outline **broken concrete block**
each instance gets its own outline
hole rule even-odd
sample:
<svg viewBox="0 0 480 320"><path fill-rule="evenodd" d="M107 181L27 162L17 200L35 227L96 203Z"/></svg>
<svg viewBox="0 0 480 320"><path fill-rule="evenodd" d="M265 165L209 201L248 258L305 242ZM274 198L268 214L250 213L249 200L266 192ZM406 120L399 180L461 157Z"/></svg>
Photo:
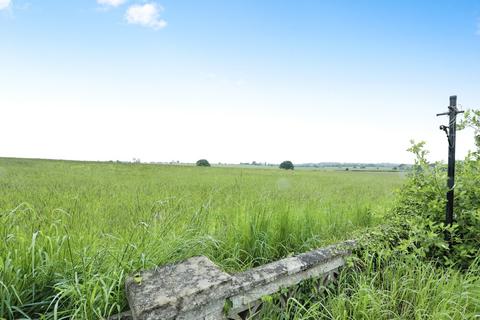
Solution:
<svg viewBox="0 0 480 320"><path fill-rule="evenodd" d="M201 256L191 258L179 263L168 265L149 271L144 271L133 277L129 277L126 282L127 299L131 308L132 315L134 320L173 319L203 319L207 318L216 319L222 316L225 297L229 294L232 284L232 277L222 271L206 257Z"/></svg>
<svg viewBox="0 0 480 320"><path fill-rule="evenodd" d="M261 298L285 288L291 287L307 279L317 278L328 282L331 278L345 262L345 258L355 245L355 241L347 241L342 243L311 251L276 261L232 276L222 271L212 262L208 258L201 256L191 258L181 262L160 267L150 271L144 271L126 280L127 298L131 309L131 317L135 320L171 319L186 320L200 320L241 319L239 315L258 307L261 303ZM130 314L126 313L122 315L127 319ZM224 314L224 307L227 302L227 307Z"/></svg>

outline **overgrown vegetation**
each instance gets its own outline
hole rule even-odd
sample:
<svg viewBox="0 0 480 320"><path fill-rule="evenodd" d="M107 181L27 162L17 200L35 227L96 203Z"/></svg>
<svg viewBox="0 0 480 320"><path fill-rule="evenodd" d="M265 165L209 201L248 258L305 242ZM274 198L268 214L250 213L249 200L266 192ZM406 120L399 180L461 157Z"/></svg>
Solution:
<svg viewBox="0 0 480 320"><path fill-rule="evenodd" d="M385 215L385 223L365 233L359 234L360 244L348 266L341 274L337 287L326 288L328 294L318 294L314 286L304 285L294 298L290 299L286 309L278 307L279 303L268 303L260 318L268 319L478 319L480 315L480 148L479 138L480 120L478 111L469 111L459 128L474 127L477 150L473 151L462 161L457 163L455 191L455 218L452 226L445 226L446 165L442 163L428 163L424 143L412 143L410 150L416 158L414 167L398 194L393 208Z"/></svg>
<svg viewBox="0 0 480 320"><path fill-rule="evenodd" d="M194 167L184 167L7 159L0 159L0 253L0 317L14 318L69 319L102 319L125 309L123 282L127 273L199 254L205 254L228 271L238 271L289 255L348 238L361 238L356 253L341 274L337 285L321 289L307 282L301 285L296 295L283 307L274 296L265 297L260 319L477 319L480 313L480 148L470 153L465 160L457 163L457 178L455 188L455 223L451 226L444 225L446 172L444 163L428 163L424 143L413 143L410 149L416 156L415 166L390 206L391 189L402 184L399 173L328 172L212 168L207 172ZM478 143L478 113L470 112L460 127L473 126ZM383 219L376 213L385 213ZM444 239L447 234L451 244Z"/></svg>
<svg viewBox="0 0 480 320"><path fill-rule="evenodd" d="M445 212L447 171L444 163L429 163L427 159L428 152L424 147L424 142L416 143L412 142L410 150L415 156L415 165L406 182L401 189L397 197L395 207L386 215L389 231L372 232L369 240L364 243L379 245L394 255L400 254L405 255L412 254L416 257L435 264L440 267L449 267L460 270L465 270L470 268L480 255L480 154L479 149L469 153L463 161L457 161L456 167L455 196L455 214L452 226L445 225ZM475 139L478 140L478 134L480 127L477 116L478 112L466 112L465 120L461 124L460 129L470 124L475 130ZM373 251L381 251L380 247ZM365 250L372 251L368 246Z"/></svg>
<svg viewBox="0 0 480 320"><path fill-rule="evenodd" d="M352 237L353 231L370 227L382 220L376 215L391 204L392 190L403 182L400 173L377 173L224 168L211 167L206 171L198 167L8 159L0 160L0 318L100 319L127 309L123 284L126 275L142 268L150 268L203 253L228 271L239 271L296 253Z"/></svg>
<svg viewBox="0 0 480 320"><path fill-rule="evenodd" d="M289 299L285 308L273 297L272 301L265 304L258 319L369 319L373 320L408 319L477 319L480 311L480 269L478 263L472 264L470 269L463 271L447 268L440 268L431 263L416 258L412 255L404 256L392 256L388 254L385 258L381 253L374 256L370 255L361 256L362 263L357 262L341 272L337 285L326 288L320 292L311 283L305 283L293 298Z"/></svg>

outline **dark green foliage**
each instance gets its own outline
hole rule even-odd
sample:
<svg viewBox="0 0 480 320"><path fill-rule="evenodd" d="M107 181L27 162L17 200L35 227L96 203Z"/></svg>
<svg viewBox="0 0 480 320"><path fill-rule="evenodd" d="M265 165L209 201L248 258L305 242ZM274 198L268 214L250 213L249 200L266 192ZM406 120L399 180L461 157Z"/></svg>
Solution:
<svg viewBox="0 0 480 320"><path fill-rule="evenodd" d="M201 159L196 162L196 166L209 167L211 166L209 162L207 162L209 161L205 159Z"/></svg>
<svg viewBox="0 0 480 320"><path fill-rule="evenodd" d="M281 169L290 170L294 170L294 166L292 162L287 160L288 161L284 161L280 164L279 168Z"/></svg>
<svg viewBox="0 0 480 320"><path fill-rule="evenodd" d="M452 226L445 225L446 180L446 166L442 163L429 164L426 158L427 152L424 148L424 142L416 144L412 142L412 147L408 150L416 154L416 161L407 181L401 189L397 197L396 203L392 211L386 215L387 224L373 231L364 237L364 245L362 249L371 252L381 252L388 255L409 254L426 261L432 261L438 265L466 269L470 266L480 254L480 159L469 154L464 161L457 163L454 212L454 222ZM445 233L451 238L451 246L445 239Z"/></svg>

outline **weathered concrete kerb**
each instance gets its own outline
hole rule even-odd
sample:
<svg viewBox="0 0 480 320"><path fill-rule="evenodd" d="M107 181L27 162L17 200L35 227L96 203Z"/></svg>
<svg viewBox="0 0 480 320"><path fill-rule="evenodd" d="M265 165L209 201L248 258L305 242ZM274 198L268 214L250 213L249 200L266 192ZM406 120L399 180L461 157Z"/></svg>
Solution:
<svg viewBox="0 0 480 320"><path fill-rule="evenodd" d="M241 315L246 312L254 310L259 306L262 297L276 292L283 288L289 288L307 279L318 278L328 281L337 270L344 265L345 259L354 245L355 241L347 241L341 243L280 260L238 274L230 275L222 271L212 262L204 256L193 257L181 262L160 267L153 270L145 271L128 278L126 282L126 289L127 297L131 311L111 318L114 319L132 319L136 320L171 319L191 320L196 319L210 320L225 319L242 319Z"/></svg>

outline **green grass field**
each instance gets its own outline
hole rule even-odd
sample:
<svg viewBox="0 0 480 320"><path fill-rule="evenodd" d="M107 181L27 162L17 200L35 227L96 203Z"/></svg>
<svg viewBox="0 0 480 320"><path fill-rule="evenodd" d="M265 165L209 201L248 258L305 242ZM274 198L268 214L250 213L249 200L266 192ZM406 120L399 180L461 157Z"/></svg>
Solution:
<svg viewBox="0 0 480 320"><path fill-rule="evenodd" d="M178 166L12 159L0 159L0 293L0 318L71 318L92 319L105 317L126 309L122 282L126 275L141 268L148 268L200 254L206 255L229 272L238 271L295 253L349 238L353 231L379 223L382 214L392 203L394 189L402 184L402 174L380 172L292 171L219 167L206 168Z"/></svg>

